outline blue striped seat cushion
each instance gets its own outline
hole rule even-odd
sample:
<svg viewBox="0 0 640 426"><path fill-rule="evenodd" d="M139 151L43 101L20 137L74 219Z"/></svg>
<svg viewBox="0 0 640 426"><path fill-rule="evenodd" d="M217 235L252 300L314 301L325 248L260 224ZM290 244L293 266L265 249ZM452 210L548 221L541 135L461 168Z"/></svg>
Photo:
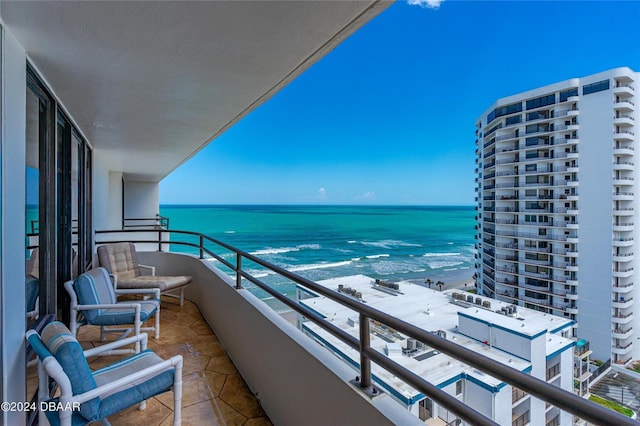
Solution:
<svg viewBox="0 0 640 426"><path fill-rule="evenodd" d="M135 309L131 308L126 309L108 309L94 310L96 311L100 311L100 316L95 316L91 320L87 314L93 311L83 311L88 323L94 325L110 325L133 324L135 317ZM117 304L124 304L139 303L141 306L140 318L143 323L156 312L160 304L160 301L156 299L151 299L149 300L133 300L120 302Z"/></svg>
<svg viewBox="0 0 640 426"><path fill-rule="evenodd" d="M106 269L102 268L95 268L80 275L75 281L74 286L78 299L79 304L84 305L109 304L115 304L117 301L115 292L109 275ZM102 314L101 310L88 310L83 313L90 324L94 318L98 317Z"/></svg>
<svg viewBox="0 0 640 426"><path fill-rule="evenodd" d="M72 334L64 324L56 321L49 324L43 329L41 336L42 341L61 366L71 382L73 394L80 394L96 388L96 382L86 360L81 346ZM99 398L95 398L80 405L80 414L88 419L95 418L99 411L100 403Z"/></svg>
<svg viewBox="0 0 640 426"><path fill-rule="evenodd" d="M158 394L169 390L173 384L175 369L170 366L151 377L147 377L117 389L110 393L101 396L99 418L108 417L123 409L152 397ZM95 371L93 375L96 383L99 386L130 375L145 368L161 363L163 360L150 350L146 350L117 362L109 366Z"/></svg>

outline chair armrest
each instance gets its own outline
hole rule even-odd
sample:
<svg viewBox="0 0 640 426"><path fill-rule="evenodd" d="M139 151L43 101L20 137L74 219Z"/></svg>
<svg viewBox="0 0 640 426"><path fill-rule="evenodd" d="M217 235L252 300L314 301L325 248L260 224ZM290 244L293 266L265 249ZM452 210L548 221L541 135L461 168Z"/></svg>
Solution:
<svg viewBox="0 0 640 426"><path fill-rule="evenodd" d="M140 303L121 303L117 304L111 304L89 305L77 305L77 310L84 310L107 309L122 309L141 308Z"/></svg>
<svg viewBox="0 0 640 426"><path fill-rule="evenodd" d="M133 294L152 294L156 296L155 299L160 299L160 289L158 288L150 288L146 289L119 289L115 290L116 295Z"/></svg>
<svg viewBox="0 0 640 426"><path fill-rule="evenodd" d="M134 336L119 340L84 351L84 356L87 358L93 356L95 356L107 351L134 343L138 342L138 341L142 342L142 346L143 350L146 349L148 339L148 335L144 333L137 336Z"/></svg>
<svg viewBox="0 0 640 426"><path fill-rule="evenodd" d="M131 374L129 376L113 381L84 393L73 396L72 401L83 403L92 399L100 396L105 393L113 391L123 386L140 380L153 375L169 367L174 367L178 365L182 365L183 360L181 355L177 355L163 362L146 368Z"/></svg>
<svg viewBox="0 0 640 426"><path fill-rule="evenodd" d="M138 263L138 267L142 269L145 269L150 271L150 273L149 275L155 276L155 268L156 267L147 265L139 264Z"/></svg>
<svg viewBox="0 0 640 426"><path fill-rule="evenodd" d="M114 289L117 289L117 274L110 273L109 275L112 281L112 283L114 287Z"/></svg>

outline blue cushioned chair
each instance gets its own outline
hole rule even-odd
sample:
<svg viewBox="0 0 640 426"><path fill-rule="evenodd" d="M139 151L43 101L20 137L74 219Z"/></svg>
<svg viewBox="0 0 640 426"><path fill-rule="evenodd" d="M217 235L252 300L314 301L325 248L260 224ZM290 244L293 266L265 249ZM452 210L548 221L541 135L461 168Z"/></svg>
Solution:
<svg viewBox="0 0 640 426"><path fill-rule="evenodd" d="M115 290L108 272L105 268L99 268L93 269L82 274L76 279L65 283L65 287L71 297L71 317L70 328L75 337L78 327L85 324L101 326L101 340L104 340L104 332L130 332L131 328L116 328L108 326L133 324L136 337L142 331L155 331L155 338L159 338L160 326L160 291L155 289ZM116 297L121 294L153 294L156 299L140 300L133 300L118 302ZM141 327L142 323L155 314L155 327Z"/></svg>
<svg viewBox="0 0 640 426"><path fill-rule="evenodd" d="M163 392L174 390L174 425L181 425L182 370L183 360L180 354L165 361L146 348L148 337L145 333L84 351L72 333L61 322L52 322L43 329L41 336L34 330L27 331L27 340L38 356L39 391L38 395L39 407L59 407L64 409L45 410L40 412L39 424L45 424L45 417L54 426L84 425L100 420L108 424L106 418L132 405L139 404L141 410L145 408L145 400ZM135 342L142 344L142 351L108 366L92 372L89 367L86 358L90 356L110 354L118 347ZM49 377L53 379L60 387L60 396L54 399L49 399L48 390Z"/></svg>

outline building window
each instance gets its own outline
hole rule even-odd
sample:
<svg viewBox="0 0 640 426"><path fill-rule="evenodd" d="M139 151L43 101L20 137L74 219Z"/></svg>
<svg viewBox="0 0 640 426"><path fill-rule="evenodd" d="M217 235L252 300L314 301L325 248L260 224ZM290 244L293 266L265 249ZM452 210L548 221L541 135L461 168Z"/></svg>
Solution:
<svg viewBox="0 0 640 426"><path fill-rule="evenodd" d="M526 103L526 109L528 110L555 104L555 94L551 94L534 99L528 100Z"/></svg>
<svg viewBox="0 0 640 426"><path fill-rule="evenodd" d="M583 95L585 95L601 91L608 90L610 87L610 83L608 79L585 85L582 87Z"/></svg>
<svg viewBox="0 0 640 426"><path fill-rule="evenodd" d="M456 382L456 396L458 396L462 395L463 391L463 384L462 380L460 380Z"/></svg>
<svg viewBox="0 0 640 426"><path fill-rule="evenodd" d="M431 399L427 398L424 399L419 401L419 416L420 420L425 420L429 419L433 417L433 403Z"/></svg>
<svg viewBox="0 0 640 426"><path fill-rule="evenodd" d="M574 89L571 89L560 92L559 96L559 100L560 102L564 102L570 97L574 96L578 96L578 89L576 88L572 88Z"/></svg>

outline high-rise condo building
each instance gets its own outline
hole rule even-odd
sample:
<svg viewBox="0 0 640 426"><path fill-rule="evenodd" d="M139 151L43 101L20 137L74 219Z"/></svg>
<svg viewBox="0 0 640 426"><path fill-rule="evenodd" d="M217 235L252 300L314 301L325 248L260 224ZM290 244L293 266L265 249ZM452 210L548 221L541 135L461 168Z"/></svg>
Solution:
<svg viewBox="0 0 640 426"><path fill-rule="evenodd" d="M640 206L639 175L640 164L635 157L636 124L640 119L635 105L640 75L628 68L618 68L592 75L568 80L497 100L476 122L477 238L476 282L480 294L574 320L574 336L589 341L594 358L625 364L640 357L640 312L636 312L640 306L640 224L634 225Z"/></svg>

